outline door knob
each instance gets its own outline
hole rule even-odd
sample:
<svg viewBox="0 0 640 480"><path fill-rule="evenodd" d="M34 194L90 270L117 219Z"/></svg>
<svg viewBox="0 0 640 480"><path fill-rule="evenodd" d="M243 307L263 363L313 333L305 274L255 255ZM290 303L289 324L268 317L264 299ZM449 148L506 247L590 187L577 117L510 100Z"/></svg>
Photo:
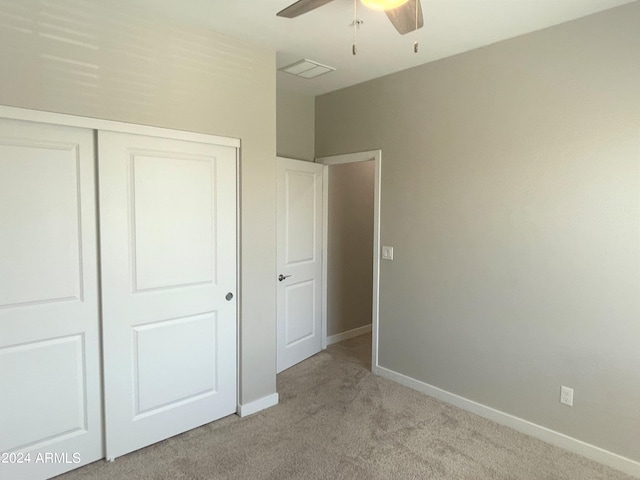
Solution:
<svg viewBox="0 0 640 480"><path fill-rule="evenodd" d="M291 277L291 275L286 275L286 276L282 274L281 273L278 277L278 280L281 281L285 280L287 278Z"/></svg>
<svg viewBox="0 0 640 480"><path fill-rule="evenodd" d="M228 302L229 301L233 299L233 294L230 292L226 294L225 298Z"/></svg>

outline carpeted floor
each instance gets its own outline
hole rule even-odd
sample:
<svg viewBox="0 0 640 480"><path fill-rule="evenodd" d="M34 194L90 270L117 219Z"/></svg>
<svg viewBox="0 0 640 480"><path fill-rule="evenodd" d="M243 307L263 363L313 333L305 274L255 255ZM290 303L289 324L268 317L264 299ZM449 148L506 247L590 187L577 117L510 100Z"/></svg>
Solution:
<svg viewBox="0 0 640 480"><path fill-rule="evenodd" d="M264 480L309 479L327 480L426 479L450 480L474 479L552 479L583 480L594 479L631 480L631 477L512 430L371 374L368 370L370 336L364 336L332 346L327 350L278 375L280 405L243 419L232 416L117 459L114 463L100 461L56 478L60 480L166 479L172 480L239 479Z"/></svg>

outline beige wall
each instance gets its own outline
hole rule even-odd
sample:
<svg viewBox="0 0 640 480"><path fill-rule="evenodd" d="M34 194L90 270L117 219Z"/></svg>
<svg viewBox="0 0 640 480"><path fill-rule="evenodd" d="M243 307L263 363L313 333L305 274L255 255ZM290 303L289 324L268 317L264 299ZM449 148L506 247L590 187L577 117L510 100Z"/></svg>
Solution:
<svg viewBox="0 0 640 480"><path fill-rule="evenodd" d="M327 326L328 336L334 335L360 327L371 324L372 308L374 187L375 163L370 161L333 165L329 167L328 204L328 231Z"/></svg>
<svg viewBox="0 0 640 480"><path fill-rule="evenodd" d="M310 161L314 161L315 137L315 97L298 93L281 90L277 90L277 116L277 152L278 156Z"/></svg>
<svg viewBox="0 0 640 480"><path fill-rule="evenodd" d="M316 154L320 156L381 148L383 153L381 223L381 244L394 246L395 261L381 263L380 365L456 394L633 459L640 462L640 89L640 2L635 3L319 97L316 102ZM576 389L573 409L559 404L560 384Z"/></svg>
<svg viewBox="0 0 640 480"><path fill-rule="evenodd" d="M272 287L275 275L275 53L202 29L188 28L118 1L107 2L62 0L44 3L10 0L0 5L0 11L10 22L0 26L0 104L241 138L241 304L240 337L241 402L246 403L275 393L275 291Z"/></svg>

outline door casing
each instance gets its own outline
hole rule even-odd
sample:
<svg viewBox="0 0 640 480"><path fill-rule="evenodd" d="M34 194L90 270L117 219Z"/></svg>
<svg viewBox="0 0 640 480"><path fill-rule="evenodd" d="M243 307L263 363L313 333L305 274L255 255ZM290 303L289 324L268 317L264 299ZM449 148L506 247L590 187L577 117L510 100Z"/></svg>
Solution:
<svg viewBox="0 0 640 480"><path fill-rule="evenodd" d="M378 366L379 295L380 279L380 213L381 191L381 168L382 154L381 150L374 150L322 157L316 157L315 162L324 165L323 174L323 251L326 252L328 247L328 203L329 199L328 184L329 166L334 165L374 160L375 167L374 190L373 272L372 329L372 372L377 374ZM322 323L323 333L322 348L325 349L327 345L327 272L328 267L327 255L323 255L323 319Z"/></svg>

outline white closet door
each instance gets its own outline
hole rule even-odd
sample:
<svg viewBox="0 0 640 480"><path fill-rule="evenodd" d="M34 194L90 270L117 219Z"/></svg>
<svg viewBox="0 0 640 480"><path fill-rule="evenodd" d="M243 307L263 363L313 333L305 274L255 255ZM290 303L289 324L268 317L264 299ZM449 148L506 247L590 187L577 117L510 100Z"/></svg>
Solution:
<svg viewBox="0 0 640 480"><path fill-rule="evenodd" d="M236 148L161 138L99 131L99 183L105 377L106 455L111 459L230 414L236 411Z"/></svg>
<svg viewBox="0 0 640 480"><path fill-rule="evenodd" d="M103 457L96 236L96 209L93 131L67 127L0 119L0 478L33 480L51 477Z"/></svg>

